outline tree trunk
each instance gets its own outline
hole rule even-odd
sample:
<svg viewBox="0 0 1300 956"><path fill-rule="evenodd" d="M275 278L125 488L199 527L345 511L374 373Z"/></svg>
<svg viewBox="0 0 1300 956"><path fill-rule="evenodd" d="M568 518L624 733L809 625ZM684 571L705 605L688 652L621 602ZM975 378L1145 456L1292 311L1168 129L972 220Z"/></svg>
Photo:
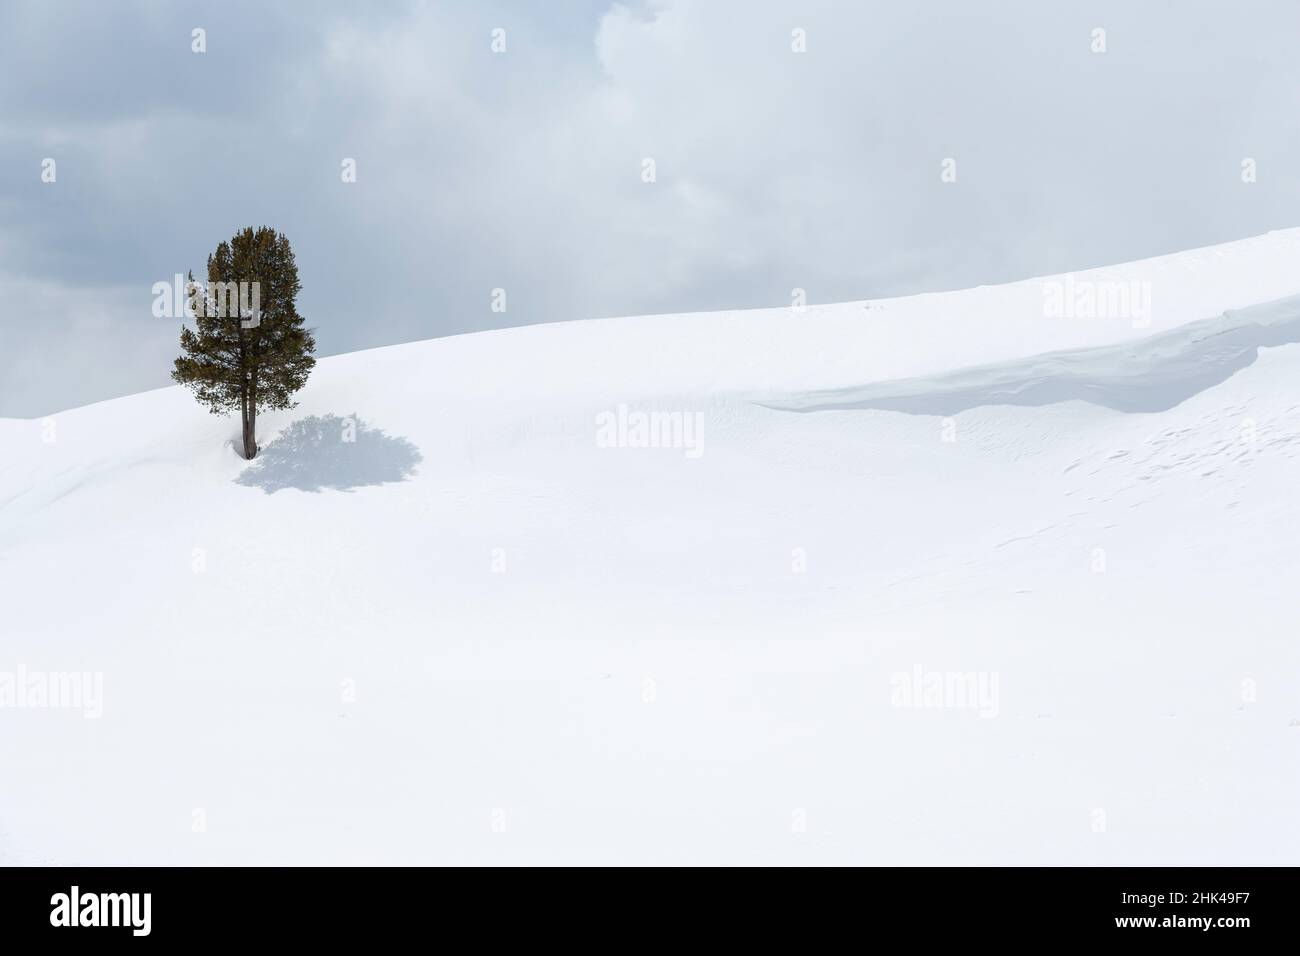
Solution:
<svg viewBox="0 0 1300 956"><path fill-rule="evenodd" d="M250 359L248 369L245 375L243 393L246 406L246 429L244 439L246 460L252 460L257 455L256 432L257 390L257 370L259 358L256 338L247 345L248 351L243 354ZM244 340L243 326L241 322L240 330L241 344Z"/></svg>
<svg viewBox="0 0 1300 956"><path fill-rule="evenodd" d="M244 434L244 450L246 459L251 460L257 455L256 432L256 407L250 403L246 419Z"/></svg>
<svg viewBox="0 0 1300 956"><path fill-rule="evenodd" d="M241 406L242 446L243 454L246 460L252 460L256 454L255 431L255 410L251 405L246 390L241 396Z"/></svg>

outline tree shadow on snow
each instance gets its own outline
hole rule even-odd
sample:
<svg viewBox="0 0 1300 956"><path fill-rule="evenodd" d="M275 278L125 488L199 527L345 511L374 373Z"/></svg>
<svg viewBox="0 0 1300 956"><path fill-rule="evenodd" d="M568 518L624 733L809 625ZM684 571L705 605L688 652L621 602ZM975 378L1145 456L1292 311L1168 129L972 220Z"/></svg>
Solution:
<svg viewBox="0 0 1300 956"><path fill-rule="evenodd" d="M350 491L360 487L403 481L413 474L423 457L417 447L405 438L387 435L382 429L372 428L358 418L328 415L307 417L291 424L272 442L260 450L258 456L235 480L238 484L260 488L269 494L289 487L316 493L326 489Z"/></svg>

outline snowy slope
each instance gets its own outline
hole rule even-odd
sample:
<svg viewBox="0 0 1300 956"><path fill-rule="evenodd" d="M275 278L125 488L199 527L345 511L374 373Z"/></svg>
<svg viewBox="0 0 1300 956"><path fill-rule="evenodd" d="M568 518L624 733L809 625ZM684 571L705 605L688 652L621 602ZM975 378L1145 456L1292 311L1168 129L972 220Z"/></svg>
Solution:
<svg viewBox="0 0 1300 956"><path fill-rule="evenodd" d="M1300 259L1300 229L1069 277L1073 286L1138 283L1151 298L1144 316L1054 318L1044 310L1051 279L870 303L564 323L415 343L321 360L296 410L262 418L258 463L235 455L236 423L208 415L181 389L158 390L29 421L0 419L0 861L94 863L447 862L1294 863L1300 850L1300 663L1296 489L1300 484ZM4 686L76 672L103 680L96 706L5 705ZM655 411L672 447L637 447L637 415Z"/></svg>

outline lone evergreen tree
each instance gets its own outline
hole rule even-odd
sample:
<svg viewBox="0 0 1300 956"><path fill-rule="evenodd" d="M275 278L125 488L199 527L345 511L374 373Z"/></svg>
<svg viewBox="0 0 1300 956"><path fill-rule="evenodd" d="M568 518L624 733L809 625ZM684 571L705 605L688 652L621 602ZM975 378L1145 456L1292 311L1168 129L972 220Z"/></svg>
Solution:
<svg viewBox="0 0 1300 956"><path fill-rule="evenodd" d="M259 411L293 408L292 395L304 385L314 364L314 339L296 310L295 299L301 288L293 252L286 237L269 228L245 229L220 244L207 261L207 289L195 284L191 272L186 290L197 329L182 328L180 344L184 353L176 359L172 379L190 388L199 402L208 406L213 414L227 414L238 407L241 414L244 458L252 460L257 454L256 419Z"/></svg>

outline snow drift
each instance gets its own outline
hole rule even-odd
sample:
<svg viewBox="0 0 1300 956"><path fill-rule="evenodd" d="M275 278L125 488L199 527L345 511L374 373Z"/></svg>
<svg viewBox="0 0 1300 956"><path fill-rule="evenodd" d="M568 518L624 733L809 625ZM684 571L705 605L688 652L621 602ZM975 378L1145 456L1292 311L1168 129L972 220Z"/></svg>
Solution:
<svg viewBox="0 0 1300 956"><path fill-rule="evenodd" d="M896 410L920 414L949 415L983 405L1045 405L1077 399L1125 412L1164 412L1206 389L1219 384L1255 361L1261 348L1300 343L1300 296L1255 307L1229 311L1216 318L1197 321L1140 340L1052 353L925 377L816 392L772 403L770 407L801 411L852 409Z"/></svg>
<svg viewBox="0 0 1300 956"><path fill-rule="evenodd" d="M416 343L322 359L296 410L264 416L255 463L235 454L236 424L209 416L180 389L162 389L29 421L0 420L0 861L61 863L672 862L1199 864L1293 863L1300 848L1300 676L1294 591L1300 438L1300 231L1071 275L1068 288L1140 287L1149 307L1128 316L1048 308L1056 279L899 299L791 309L574 322Z"/></svg>

